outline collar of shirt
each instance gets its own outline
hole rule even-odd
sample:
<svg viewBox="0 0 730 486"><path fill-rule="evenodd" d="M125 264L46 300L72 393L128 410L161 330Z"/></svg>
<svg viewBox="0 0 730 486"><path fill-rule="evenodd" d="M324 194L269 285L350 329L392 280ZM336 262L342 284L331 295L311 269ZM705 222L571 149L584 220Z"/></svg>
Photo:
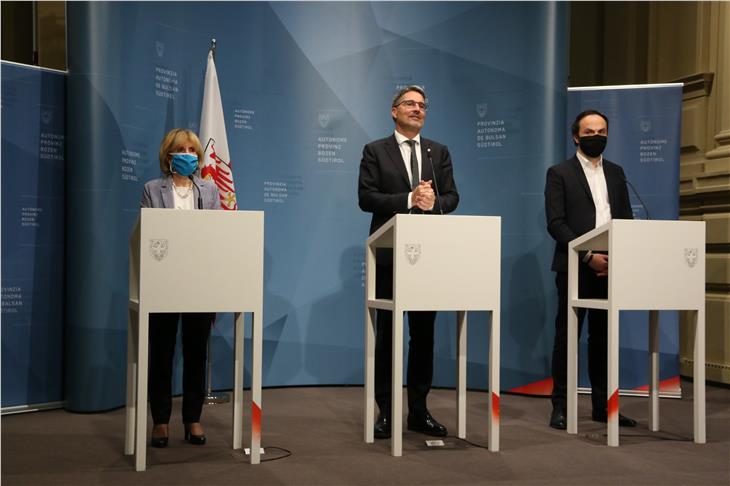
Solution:
<svg viewBox="0 0 730 486"><path fill-rule="evenodd" d="M405 141L409 140L408 138L396 130L394 132L398 145L401 146ZM420 146L420 134L419 132L412 140L416 141L416 146Z"/></svg>
<svg viewBox="0 0 730 486"><path fill-rule="evenodd" d="M601 154L597 166L596 166L586 157L580 152L580 151L576 151L576 155L579 161L584 168L585 169L589 169L594 170L597 168L602 168L602 163L603 159Z"/></svg>

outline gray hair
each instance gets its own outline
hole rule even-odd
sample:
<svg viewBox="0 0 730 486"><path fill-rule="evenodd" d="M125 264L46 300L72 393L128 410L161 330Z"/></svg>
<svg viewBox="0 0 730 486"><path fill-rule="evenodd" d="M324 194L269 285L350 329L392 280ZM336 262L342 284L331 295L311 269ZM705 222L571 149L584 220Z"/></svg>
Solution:
<svg viewBox="0 0 730 486"><path fill-rule="evenodd" d="M392 103L392 107L396 107L401 98L407 93L413 91L417 92L417 93L421 94L425 101L427 97L424 89L417 85L409 85L399 91L394 97Z"/></svg>

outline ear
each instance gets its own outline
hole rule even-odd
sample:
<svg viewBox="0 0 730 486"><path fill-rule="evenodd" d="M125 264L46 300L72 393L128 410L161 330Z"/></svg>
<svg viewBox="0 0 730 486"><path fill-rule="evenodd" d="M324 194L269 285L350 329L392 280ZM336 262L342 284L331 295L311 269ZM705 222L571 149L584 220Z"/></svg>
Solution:
<svg viewBox="0 0 730 486"><path fill-rule="evenodd" d="M391 111L391 115L394 120L397 116L397 114L398 108L397 107L392 107Z"/></svg>
<svg viewBox="0 0 730 486"><path fill-rule="evenodd" d="M579 137L575 135L573 135L573 139L574 145L578 146L579 144Z"/></svg>

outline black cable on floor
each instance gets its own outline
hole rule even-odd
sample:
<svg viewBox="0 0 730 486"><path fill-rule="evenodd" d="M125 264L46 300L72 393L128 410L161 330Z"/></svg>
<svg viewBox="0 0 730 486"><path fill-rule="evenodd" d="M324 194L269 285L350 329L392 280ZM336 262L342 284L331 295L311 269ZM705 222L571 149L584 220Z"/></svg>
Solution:
<svg viewBox="0 0 730 486"><path fill-rule="evenodd" d="M460 437L448 435L447 438L449 438L460 441L467 444L477 448L488 449L488 446L478 444L463 438L458 438Z"/></svg>
<svg viewBox="0 0 730 486"><path fill-rule="evenodd" d="M265 462L269 462L277 460L286 458L292 456L292 452L291 451L281 447L273 446L269 446L264 449L267 451L272 449L276 450L281 451L285 454L283 455L278 457L262 458L260 461L261 463Z"/></svg>

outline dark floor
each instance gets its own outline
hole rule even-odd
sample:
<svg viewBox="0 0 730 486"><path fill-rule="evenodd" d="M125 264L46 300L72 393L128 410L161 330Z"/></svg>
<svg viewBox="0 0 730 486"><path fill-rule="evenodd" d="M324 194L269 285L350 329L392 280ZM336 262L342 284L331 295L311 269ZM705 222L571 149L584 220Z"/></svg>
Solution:
<svg viewBox="0 0 730 486"><path fill-rule="evenodd" d="M661 432L653 433L647 430L647 402L646 398L621 397L621 412L640 421L637 429L621 429L621 446L615 449L605 446L605 425L591 422L589 397L579 398L579 435L573 436L547 427L550 404L548 399L509 395L502 395L501 451L496 454L450 437L442 449L426 448L423 435L405 432L402 458L389 456L389 441L364 444L362 420L363 388L355 387L264 389L263 400L263 445L267 448L264 461L283 455L276 447L289 449L293 455L252 467L241 453L230 450L231 405L211 405L205 407L203 419L209 443L201 448L183 443L179 414L173 416L171 443L166 449L148 449L148 471L135 473L133 457L123 455L125 409L101 414L73 414L58 410L2 417L2 486L21 485L94 484L207 485L230 484L252 485L285 484L370 485L563 484L597 485L610 484L730 485L730 389L707 386L707 445L692 443L692 397L661 400ZM486 392L470 392L468 398L467 438L476 444L486 445ZM434 390L428 401L433 415L455 432L455 398L452 390ZM691 395L691 383L683 382L685 395ZM251 432L246 427L244 442ZM179 399L174 404L179 413Z"/></svg>

